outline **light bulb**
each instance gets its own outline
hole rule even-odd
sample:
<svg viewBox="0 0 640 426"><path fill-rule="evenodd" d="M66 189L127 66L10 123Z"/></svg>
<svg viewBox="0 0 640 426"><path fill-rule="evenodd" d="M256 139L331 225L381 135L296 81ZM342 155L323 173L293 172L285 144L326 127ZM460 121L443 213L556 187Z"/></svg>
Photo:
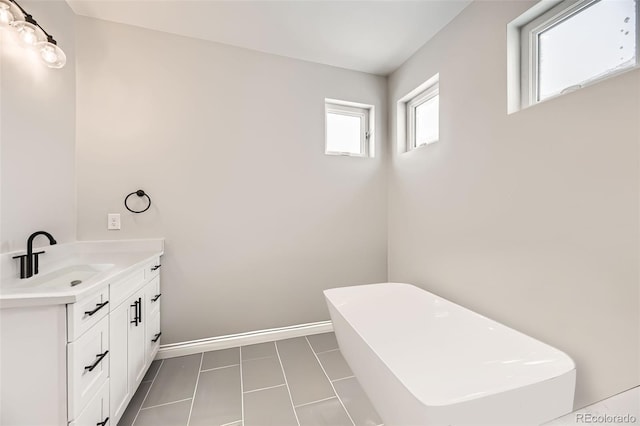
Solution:
<svg viewBox="0 0 640 426"><path fill-rule="evenodd" d="M6 26L12 23L15 19L13 13L11 12L9 4L3 3L5 2L0 2L0 26Z"/></svg>
<svg viewBox="0 0 640 426"><path fill-rule="evenodd" d="M40 54L43 61L48 67L55 68L62 68L66 63L66 56L64 52L57 46L52 38L49 38L49 41L41 42L36 45L36 48Z"/></svg>
<svg viewBox="0 0 640 426"><path fill-rule="evenodd" d="M37 43L45 38L44 34L42 30L36 26L36 23L28 14L25 20L18 21L14 21L11 25L15 27L22 42L29 46L33 46Z"/></svg>

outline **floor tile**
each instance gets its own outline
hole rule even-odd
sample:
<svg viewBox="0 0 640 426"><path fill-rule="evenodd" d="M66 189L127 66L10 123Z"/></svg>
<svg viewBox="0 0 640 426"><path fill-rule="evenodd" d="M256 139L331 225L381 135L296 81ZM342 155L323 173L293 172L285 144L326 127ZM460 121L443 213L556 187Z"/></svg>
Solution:
<svg viewBox="0 0 640 426"><path fill-rule="evenodd" d="M201 370L205 370L239 364L240 362L239 348L232 348L228 349L206 352L204 353Z"/></svg>
<svg viewBox="0 0 640 426"><path fill-rule="evenodd" d="M334 333L332 332L330 333L326 333L307 336L308 339L315 353L319 353L335 349L338 349L338 344Z"/></svg>
<svg viewBox="0 0 640 426"><path fill-rule="evenodd" d="M298 405L317 401L335 396L330 383L320 365L307 341L304 337L284 340L276 342L293 401L294 405Z"/></svg>
<svg viewBox="0 0 640 426"><path fill-rule="evenodd" d="M244 394L244 426L297 426L296 419L286 386L280 386L278 387Z"/></svg>
<svg viewBox="0 0 640 426"><path fill-rule="evenodd" d="M151 363L151 364L147 372L143 378L142 382L145 382L152 381L156 375L157 372L160 367L162 360L156 360Z"/></svg>
<svg viewBox="0 0 640 426"><path fill-rule="evenodd" d="M241 348L242 356L242 361L260 358L269 357L273 357L277 356L274 342L268 342L259 344L244 346Z"/></svg>
<svg viewBox="0 0 640 426"><path fill-rule="evenodd" d="M358 382L355 378L351 378L332 382L335 388L337 393L354 422L356 426L373 426L380 425L382 421Z"/></svg>
<svg viewBox="0 0 640 426"><path fill-rule="evenodd" d="M336 397L328 400L318 402L301 406L296 408L297 415L301 426L353 426L353 425L339 400Z"/></svg>
<svg viewBox="0 0 640 426"><path fill-rule="evenodd" d="M189 412L191 405L191 400L184 401L141 410L135 422L135 426L186 426L188 420Z"/></svg>
<svg viewBox="0 0 640 426"><path fill-rule="evenodd" d="M202 354L194 354L194 355L165 359L158 373L143 407L148 407L193 397L196 381L198 374Z"/></svg>
<svg viewBox="0 0 640 426"><path fill-rule="evenodd" d="M317 354L318 357L325 371L331 380L341 379L346 377L353 376L353 373L339 350L334 350Z"/></svg>
<svg viewBox="0 0 640 426"><path fill-rule="evenodd" d="M198 426L221 425L233 422L242 418L242 409L240 379L240 366L232 366L209 371L201 372L199 378L191 415L189 426Z"/></svg>
<svg viewBox="0 0 640 426"><path fill-rule="evenodd" d="M133 423L136 416L151 385L150 381L146 382L142 382L134 395L118 423L118 426L131 426Z"/></svg>
<svg viewBox="0 0 640 426"><path fill-rule="evenodd" d="M277 357L270 357L266 358L262 358L245 361L242 364L242 371L243 391L245 392L263 388L285 384L285 382L280 362Z"/></svg>

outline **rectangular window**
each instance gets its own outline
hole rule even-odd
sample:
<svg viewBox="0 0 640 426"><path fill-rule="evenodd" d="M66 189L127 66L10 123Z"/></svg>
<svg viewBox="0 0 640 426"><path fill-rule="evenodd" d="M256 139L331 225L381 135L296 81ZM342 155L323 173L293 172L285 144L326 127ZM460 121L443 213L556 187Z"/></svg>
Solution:
<svg viewBox="0 0 640 426"><path fill-rule="evenodd" d="M436 74L403 97L398 100L397 109L397 135L398 147L401 152L407 152L422 146L428 145L438 141L439 137L439 74Z"/></svg>
<svg viewBox="0 0 640 426"><path fill-rule="evenodd" d="M372 141L372 106L342 101L330 100L325 100L325 153L331 155L361 156L365 157L369 156L373 156Z"/></svg>
<svg viewBox="0 0 640 426"><path fill-rule="evenodd" d="M638 7L637 0L564 0L560 4L533 17L520 27L520 63L521 107L525 107L583 87L637 67L638 63Z"/></svg>
<svg viewBox="0 0 640 426"><path fill-rule="evenodd" d="M407 131L409 148L412 149L438 141L439 137L439 89L438 82L407 102Z"/></svg>

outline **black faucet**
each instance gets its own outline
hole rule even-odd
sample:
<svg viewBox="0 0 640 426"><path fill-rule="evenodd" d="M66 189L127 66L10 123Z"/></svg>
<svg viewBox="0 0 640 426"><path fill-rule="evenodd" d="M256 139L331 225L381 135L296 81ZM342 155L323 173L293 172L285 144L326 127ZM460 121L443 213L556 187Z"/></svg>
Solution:
<svg viewBox="0 0 640 426"><path fill-rule="evenodd" d="M25 255L14 256L13 258L20 258L20 267L21 271L20 275L20 279L29 278L38 273L38 255L45 253L44 251L33 253L33 241L37 236L42 235L46 236L49 240L50 245L55 245L57 242L52 235L45 231L37 231L30 235L27 241L27 254ZM26 259L26 270L25 267L25 257Z"/></svg>

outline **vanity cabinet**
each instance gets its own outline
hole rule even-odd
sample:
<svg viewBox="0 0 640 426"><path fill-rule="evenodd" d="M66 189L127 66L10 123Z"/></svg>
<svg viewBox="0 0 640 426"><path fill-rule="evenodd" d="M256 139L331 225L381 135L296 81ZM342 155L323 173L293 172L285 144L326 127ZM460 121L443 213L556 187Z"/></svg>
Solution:
<svg viewBox="0 0 640 426"><path fill-rule="evenodd" d="M159 258L123 281L127 285L121 288L119 282L114 287L117 293L109 317L112 350L110 363L111 367L110 406L111 417L115 423L120 419L125 409L143 378L150 364L157 353L160 339L155 339L155 334L159 333L159 322L160 318L159 299L160 283L160 278L158 274L151 274L146 271L159 265Z"/></svg>
<svg viewBox="0 0 640 426"><path fill-rule="evenodd" d="M118 422L157 353L160 343L160 256L155 257L106 281L105 285L78 298L74 303L4 308L0 310L0 360L2 377L0 423L15 426L57 425L64 426L115 426Z"/></svg>

